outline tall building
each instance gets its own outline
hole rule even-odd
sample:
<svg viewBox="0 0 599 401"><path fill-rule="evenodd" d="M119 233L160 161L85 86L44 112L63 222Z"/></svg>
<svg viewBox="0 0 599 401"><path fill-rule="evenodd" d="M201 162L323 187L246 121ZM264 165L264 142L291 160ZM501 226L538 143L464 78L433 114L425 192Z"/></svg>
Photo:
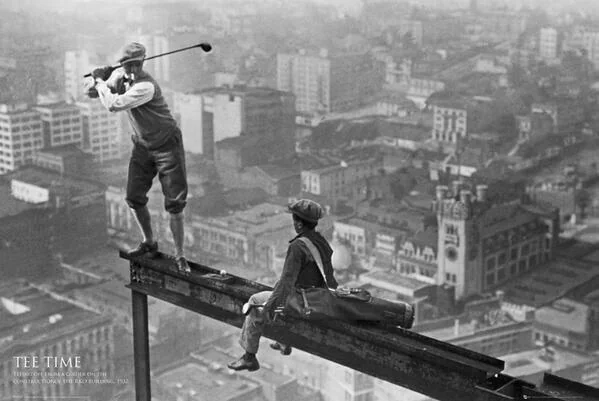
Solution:
<svg viewBox="0 0 599 401"><path fill-rule="evenodd" d="M326 113L349 110L359 107L368 97L376 94L382 87L384 79L384 68L367 53L348 53L330 54L326 49L322 49L317 53L309 53L303 50L296 54L287 54L281 53L277 55L277 88L284 91L291 91L296 97L296 108L298 112L310 114Z"/></svg>
<svg viewBox="0 0 599 401"><path fill-rule="evenodd" d="M582 38L583 47L587 52L589 60L591 61L595 69L595 70L599 70L599 31L593 30L582 33L583 39Z"/></svg>
<svg viewBox="0 0 599 401"><path fill-rule="evenodd" d="M65 96L66 101L72 101L81 99L85 95L83 83L83 75L91 71L94 66L91 64L90 55L86 50L75 50L65 52L64 61Z"/></svg>
<svg viewBox="0 0 599 401"><path fill-rule="evenodd" d="M193 153L197 153L202 154L209 159L214 160L214 139L213 106L212 97L198 93L191 93L187 94L179 94L175 95L175 100L173 104L173 112L180 116L180 126L186 151Z"/></svg>
<svg viewBox="0 0 599 401"><path fill-rule="evenodd" d="M184 142L187 149L203 154L220 162L224 165L242 167L267 163L270 158L286 158L295 152L295 98L291 93L260 87L233 86L207 89L194 94L184 95L177 98L175 109L180 116ZM221 142L233 139L239 145L230 156L225 149L229 145ZM221 141L220 150L217 153L215 145Z"/></svg>
<svg viewBox="0 0 599 401"><path fill-rule="evenodd" d="M0 104L0 175L16 169L23 165L28 164L33 158L35 151L43 147L42 123L38 112L30 108L24 103L16 104Z"/></svg>
<svg viewBox="0 0 599 401"><path fill-rule="evenodd" d="M517 201L493 204L487 195L487 187L483 185L477 186L475 195L462 187L462 183L455 181L451 193L446 186L438 186L434 207L437 214L438 228L437 285L447 284L455 287L457 300L472 294L488 292L509 279L535 267L540 263L551 259L556 242L559 223L559 217L556 210L550 211Z"/></svg>
<svg viewBox="0 0 599 401"><path fill-rule="evenodd" d="M555 63L558 59L560 47L560 37L559 32L554 28L549 27L545 28L541 28L539 32L539 57L543 60L550 63Z"/></svg>
<svg viewBox="0 0 599 401"><path fill-rule="evenodd" d="M100 102L92 100L76 102L76 107L80 110L82 122L82 150L93 155L93 160L102 164L111 160L120 159L123 150L122 142L123 136L121 132L122 128L121 124L122 120L118 114L107 111Z"/></svg>
<svg viewBox="0 0 599 401"><path fill-rule="evenodd" d="M42 123L43 141L43 147L49 147L71 144L81 147L83 142L81 112L77 106L63 102L36 106L33 108L40 113Z"/></svg>

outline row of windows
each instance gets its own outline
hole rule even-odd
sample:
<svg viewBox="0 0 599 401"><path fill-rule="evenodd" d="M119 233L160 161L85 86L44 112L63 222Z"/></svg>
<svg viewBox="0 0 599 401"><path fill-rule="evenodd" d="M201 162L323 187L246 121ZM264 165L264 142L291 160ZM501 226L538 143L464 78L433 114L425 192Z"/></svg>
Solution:
<svg viewBox="0 0 599 401"><path fill-rule="evenodd" d="M404 255L408 256L409 257L414 257L414 256L422 258L424 261L429 262L434 262L435 260L435 256L428 253L421 254L423 253L417 253L410 249L404 249L403 251Z"/></svg>
<svg viewBox="0 0 599 401"><path fill-rule="evenodd" d="M536 266L542 259L542 255L540 252L539 255L532 255L527 258L520 259L517 263L510 263L509 269L506 267L502 267L493 272L486 275L486 283L487 287L500 283L505 280L509 277L514 276Z"/></svg>
<svg viewBox="0 0 599 401"><path fill-rule="evenodd" d="M39 130L41 127L41 123L36 123L28 124L30 123L26 124L18 125L14 124L12 125L4 124L0 124L0 130L4 132L15 132L26 131Z"/></svg>
<svg viewBox="0 0 599 401"><path fill-rule="evenodd" d="M400 265L400 273L409 275L410 274L415 274L417 273L422 276L427 277L433 278L435 275L435 270L431 269L422 268L409 263L401 262Z"/></svg>
<svg viewBox="0 0 599 401"><path fill-rule="evenodd" d="M584 350L585 348L583 344L562 338L563 337L554 336L550 334L549 335L541 332L535 331L535 340L539 341L542 339L545 343L549 342L553 342L563 346L578 350Z"/></svg>
<svg viewBox="0 0 599 401"><path fill-rule="evenodd" d="M525 257L532 253L536 253L539 249L539 245L543 243L538 239L534 239L534 240L528 243L524 244L520 247L514 247L509 251L510 257L510 261L515 261L520 258ZM487 270L492 270L496 267L501 266L506 264L507 260L507 252L501 252L497 255L490 256L486 261L486 266ZM549 248L551 239L545 237L545 249Z"/></svg>
<svg viewBox="0 0 599 401"><path fill-rule="evenodd" d="M445 281L447 282L451 282L455 284L457 281L457 279L456 274L454 274L446 273Z"/></svg>

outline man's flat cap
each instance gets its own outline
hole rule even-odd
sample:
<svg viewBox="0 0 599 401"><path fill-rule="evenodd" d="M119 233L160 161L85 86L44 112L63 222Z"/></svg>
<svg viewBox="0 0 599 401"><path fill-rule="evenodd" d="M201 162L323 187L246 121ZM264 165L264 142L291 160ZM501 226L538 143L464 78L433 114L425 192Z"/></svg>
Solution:
<svg viewBox="0 0 599 401"><path fill-rule="evenodd" d="M323 216L323 209L318 203L308 199L301 199L294 202L287 207L287 211L306 221L310 222L315 223Z"/></svg>
<svg viewBox="0 0 599 401"><path fill-rule="evenodd" d="M118 61L122 64L129 62L136 61L144 60L146 55L146 51L145 47L141 44L136 42L132 42L123 47L121 52L121 56Z"/></svg>

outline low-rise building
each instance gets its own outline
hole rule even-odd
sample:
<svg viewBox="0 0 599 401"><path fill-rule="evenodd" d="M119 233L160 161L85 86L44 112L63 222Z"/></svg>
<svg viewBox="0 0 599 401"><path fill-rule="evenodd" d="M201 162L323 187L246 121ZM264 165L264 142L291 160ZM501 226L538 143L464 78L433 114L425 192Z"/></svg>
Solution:
<svg viewBox="0 0 599 401"><path fill-rule="evenodd" d="M505 363L505 369L502 373L533 383L541 383L544 373L548 371L555 375L596 387L599 382L599 357L591 354L574 351L555 345L545 347L541 347L529 350L501 355L500 357Z"/></svg>
<svg viewBox="0 0 599 401"><path fill-rule="evenodd" d="M432 229L419 232L405 240L397 252L395 268L400 274L412 277L430 284L435 284L437 280L437 259L438 233Z"/></svg>
<svg viewBox="0 0 599 401"><path fill-rule="evenodd" d="M81 174L84 170L86 163L86 159L90 155L86 155L80 148L73 144L65 145L48 148L44 148L37 151L34 155L32 160L32 164L41 167L53 170L63 174Z"/></svg>
<svg viewBox="0 0 599 401"><path fill-rule="evenodd" d="M41 117L37 111L31 108L25 103L18 103L14 104L0 104L0 175L16 169L31 162L35 152L43 147L44 143Z"/></svg>
<svg viewBox="0 0 599 401"><path fill-rule="evenodd" d="M369 158L362 160L362 159L343 161L338 164L325 167L306 170L301 170L301 181L302 185L301 190L312 194L324 196L333 199L346 199L356 191L356 186L363 187L365 184L364 179L379 174L381 168L383 167L381 158Z"/></svg>
<svg viewBox="0 0 599 401"><path fill-rule="evenodd" d="M246 400L253 401L262 401L261 389L259 384L236 376L232 377L226 371L223 366L215 362L203 363L192 357L190 357L176 363L157 369L154 373L152 380L152 388L153 392L160 395L163 400L181 400L192 399L200 396L209 399L228 401Z"/></svg>
<svg viewBox="0 0 599 401"><path fill-rule="evenodd" d="M0 396L4 399L14 399L20 397L43 398L69 398L69 396L84 396L103 401L110 399L114 387L103 384L78 383L74 380L62 380L70 372L106 372L106 378L112 378L115 372L114 359L114 343L112 319L53 296L31 285L21 281L5 281L0 287L0 378ZM30 365L33 357L37 357L38 367L23 367L25 357L29 358ZM38 384L27 383L34 377L26 374L36 372L39 378L47 377ZM55 367L55 358L59 358L59 363ZM62 362L61 357L68 366L61 366Z"/></svg>
<svg viewBox="0 0 599 401"><path fill-rule="evenodd" d="M65 258L76 255L82 255L89 249L93 249L106 242L105 186L98 182L65 174L35 166L26 166L7 175L5 179L10 180L11 196L21 202L38 206L44 209L51 217L51 225L54 233L51 237L54 252L62 253Z"/></svg>

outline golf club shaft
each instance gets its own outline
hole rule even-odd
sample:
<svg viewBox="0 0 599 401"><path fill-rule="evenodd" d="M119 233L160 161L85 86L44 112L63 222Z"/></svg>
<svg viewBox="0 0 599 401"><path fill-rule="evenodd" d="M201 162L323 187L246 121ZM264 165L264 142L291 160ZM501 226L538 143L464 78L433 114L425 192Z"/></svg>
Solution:
<svg viewBox="0 0 599 401"><path fill-rule="evenodd" d="M205 52L210 52L212 47L210 44L206 43L201 43L194 45L163 53L145 58L144 61L145 61L172 54L180 52L199 47ZM119 64L115 64L110 67L114 68L117 68L121 66L120 62ZM84 78L89 77L91 76L91 72L84 75Z"/></svg>

